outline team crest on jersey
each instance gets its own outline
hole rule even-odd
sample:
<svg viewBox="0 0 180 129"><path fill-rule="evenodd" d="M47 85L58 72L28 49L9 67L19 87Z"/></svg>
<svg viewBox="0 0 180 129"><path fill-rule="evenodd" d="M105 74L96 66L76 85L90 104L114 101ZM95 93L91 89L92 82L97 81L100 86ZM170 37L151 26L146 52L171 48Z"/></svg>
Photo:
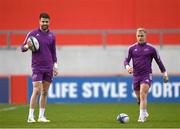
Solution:
<svg viewBox="0 0 180 129"><path fill-rule="evenodd" d="M134 49L134 51L138 51L138 49Z"/></svg>
<svg viewBox="0 0 180 129"><path fill-rule="evenodd" d="M41 36L38 34L36 34L36 36Z"/></svg>
<svg viewBox="0 0 180 129"><path fill-rule="evenodd" d="M145 48L144 51L149 51L149 49L147 48Z"/></svg>
<svg viewBox="0 0 180 129"><path fill-rule="evenodd" d="M52 37L52 34L48 34L49 37Z"/></svg>

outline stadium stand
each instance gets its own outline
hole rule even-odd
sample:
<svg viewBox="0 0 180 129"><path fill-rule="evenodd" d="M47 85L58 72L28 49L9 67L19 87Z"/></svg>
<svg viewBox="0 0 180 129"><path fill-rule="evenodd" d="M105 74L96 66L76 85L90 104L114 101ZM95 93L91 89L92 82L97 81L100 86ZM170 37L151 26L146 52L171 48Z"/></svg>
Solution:
<svg viewBox="0 0 180 129"><path fill-rule="evenodd" d="M57 30L57 40L58 45L116 45L128 45L135 40L133 34L132 36L132 31L136 29L137 27L142 26L153 31L148 37L150 42L154 42L154 44L176 45L180 45L180 32L179 28L180 18L180 7L179 0L174 0L173 2L170 0L153 0L149 1L139 0L103 0L105 1L97 0L88 1L80 0L73 1L69 0L49 1L38 1L34 2L21 0L17 2L12 0L10 5L8 1L3 0L5 1L1 1L0 7L0 18L3 21L0 25L0 46L4 46L8 45L13 46L18 46L22 43L25 36L25 32L34 28L38 26L38 22L35 22L40 12L45 11L49 12L52 18L51 30ZM25 10L24 7L28 7ZM130 29L130 32L126 31Z"/></svg>
<svg viewBox="0 0 180 129"><path fill-rule="evenodd" d="M0 3L0 19L2 19L0 26L0 60L4 60L4 63L0 63L0 74L11 74L13 70L13 74L31 74L30 65L30 58L28 54L23 55L19 51L21 50L9 49L10 48L19 48L28 32L32 29L38 27L38 17L40 12L48 12L52 18L50 28L54 31L57 37L57 43L58 47L57 51L61 64L61 74L100 74L123 73L122 61L124 57L127 46L136 41L134 33L137 27L145 27L149 32L148 37L148 41L153 43L158 47L160 46L162 56L167 64L168 70L173 73L179 71L180 69L175 68L173 64L168 62L173 62L172 56L176 56L179 51L178 49L180 44L180 5L179 0L156 0L145 1L145 0L88 0L56 0L36 1L36 2L20 0L13 0L9 5L9 1L1 0ZM167 50L164 46L176 46ZM13 66L10 64L18 64L19 68ZM180 61L176 61L176 65L180 64ZM167 51L172 53L167 55ZM7 49L1 49L3 48L9 48ZM21 58L21 61L17 60ZM77 65L70 65L75 64Z"/></svg>

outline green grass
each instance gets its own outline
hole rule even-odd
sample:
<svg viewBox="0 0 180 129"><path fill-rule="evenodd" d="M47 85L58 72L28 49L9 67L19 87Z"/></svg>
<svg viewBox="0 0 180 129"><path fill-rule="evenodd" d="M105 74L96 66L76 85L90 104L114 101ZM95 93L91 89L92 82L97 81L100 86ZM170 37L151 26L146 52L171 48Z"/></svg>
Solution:
<svg viewBox="0 0 180 129"><path fill-rule="evenodd" d="M148 119L145 123L137 123L138 113L138 104L114 103L110 103L102 104L96 103L90 104L48 104L46 111L46 116L52 121L49 123L37 123L29 124L25 121L27 121L28 109L28 105L10 105L0 104L0 128L38 128L180 128L180 103L167 103L169 104L161 103L154 103L148 105L148 110L150 115ZM123 112L128 114L130 118L130 122L126 124L122 124L116 121L117 115ZM10 109L14 107L16 108L11 110L5 111L1 111L4 109ZM38 108L35 112L37 119L38 113Z"/></svg>

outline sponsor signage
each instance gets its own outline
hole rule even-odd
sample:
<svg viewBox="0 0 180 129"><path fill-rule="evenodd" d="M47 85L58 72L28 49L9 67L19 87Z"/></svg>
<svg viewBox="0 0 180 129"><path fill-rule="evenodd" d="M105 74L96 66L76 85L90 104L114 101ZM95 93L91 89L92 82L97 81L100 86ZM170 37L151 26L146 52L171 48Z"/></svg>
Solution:
<svg viewBox="0 0 180 129"><path fill-rule="evenodd" d="M9 103L9 78L7 77L0 77L0 103Z"/></svg>
<svg viewBox="0 0 180 129"><path fill-rule="evenodd" d="M136 99L134 93L132 89L132 77L130 76L116 76L108 77L110 76L106 77L58 77L54 78L53 82L49 88L47 101L53 103L64 103L91 102L136 102ZM154 76L152 85L149 91L148 100L150 102L180 102L180 81L179 76L170 76L170 80L167 84L163 84L162 79L162 77L158 76ZM28 81L29 86L28 99L29 101L32 90L32 80L30 77Z"/></svg>

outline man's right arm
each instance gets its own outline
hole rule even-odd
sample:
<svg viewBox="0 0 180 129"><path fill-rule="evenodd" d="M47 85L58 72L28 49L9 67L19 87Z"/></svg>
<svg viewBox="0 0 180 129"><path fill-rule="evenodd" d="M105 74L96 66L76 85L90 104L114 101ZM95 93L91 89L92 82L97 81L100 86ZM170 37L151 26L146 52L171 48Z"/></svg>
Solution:
<svg viewBox="0 0 180 129"><path fill-rule="evenodd" d="M129 63L132 57L131 52L131 50L132 49L128 48L124 62L124 66L130 75L131 74L133 73L133 69L134 68L130 67Z"/></svg>
<svg viewBox="0 0 180 129"><path fill-rule="evenodd" d="M29 43L28 45L27 40L30 34L30 32L29 32L26 37L23 44L21 46L21 50L22 52L26 52L29 48Z"/></svg>

